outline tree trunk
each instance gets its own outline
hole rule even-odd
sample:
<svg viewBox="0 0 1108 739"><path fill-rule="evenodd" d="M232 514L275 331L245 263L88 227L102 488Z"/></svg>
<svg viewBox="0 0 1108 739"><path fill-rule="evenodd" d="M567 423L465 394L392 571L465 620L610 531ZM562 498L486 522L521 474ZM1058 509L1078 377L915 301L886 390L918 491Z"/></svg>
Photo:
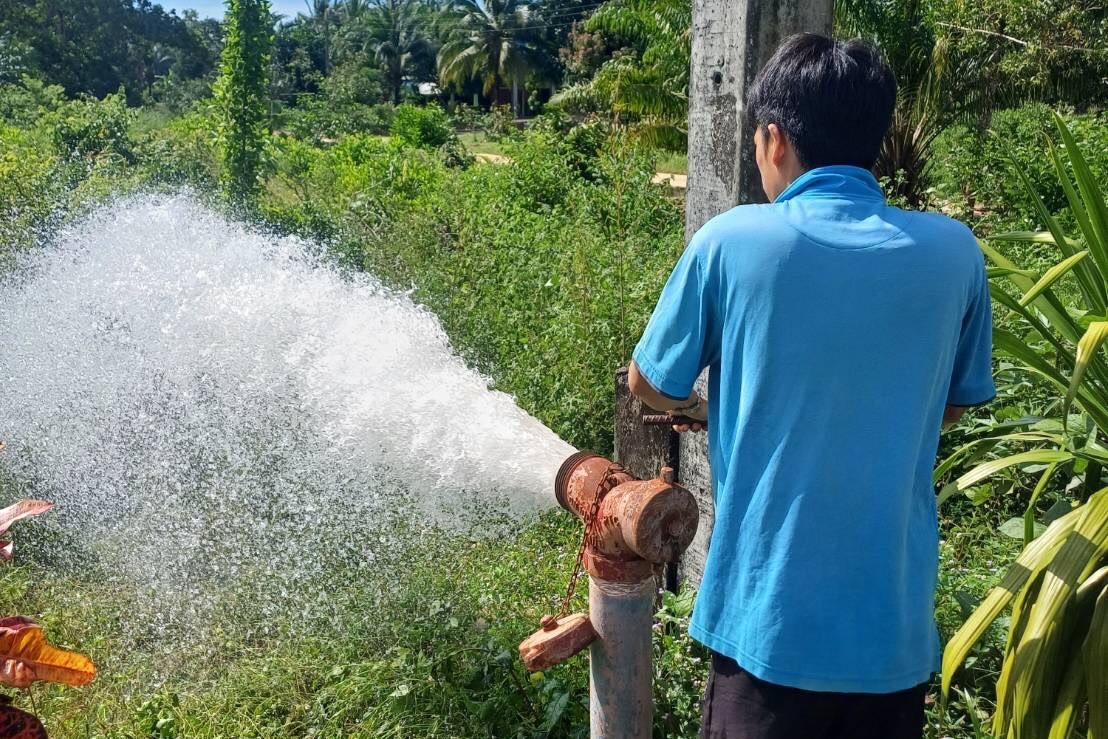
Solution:
<svg viewBox="0 0 1108 739"><path fill-rule="evenodd" d="M745 119L744 97L755 75L785 37L803 31L831 34L834 0L693 0L693 28L689 93L688 184L686 203L686 239L690 238L707 220L737 204L766 201L755 162L752 132ZM697 536L682 561L684 577L699 585L712 524L712 494L706 434L681 434L680 481L693 492L702 512ZM706 375L700 378L697 388L706 391Z"/></svg>
<svg viewBox="0 0 1108 739"><path fill-rule="evenodd" d="M519 90L518 77L513 73L512 82L512 98L511 102L512 106L513 116L517 118L520 116L519 99Z"/></svg>

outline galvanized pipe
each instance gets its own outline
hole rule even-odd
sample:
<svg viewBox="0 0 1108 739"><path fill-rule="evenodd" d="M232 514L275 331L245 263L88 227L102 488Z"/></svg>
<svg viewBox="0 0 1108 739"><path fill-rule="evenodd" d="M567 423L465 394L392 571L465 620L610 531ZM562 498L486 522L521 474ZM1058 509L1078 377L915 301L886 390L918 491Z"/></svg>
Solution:
<svg viewBox="0 0 1108 739"><path fill-rule="evenodd" d="M650 739L652 732L652 686L651 643L654 591L653 577L635 583L606 581L590 577L589 589L590 619L598 636L590 648L590 739Z"/></svg>

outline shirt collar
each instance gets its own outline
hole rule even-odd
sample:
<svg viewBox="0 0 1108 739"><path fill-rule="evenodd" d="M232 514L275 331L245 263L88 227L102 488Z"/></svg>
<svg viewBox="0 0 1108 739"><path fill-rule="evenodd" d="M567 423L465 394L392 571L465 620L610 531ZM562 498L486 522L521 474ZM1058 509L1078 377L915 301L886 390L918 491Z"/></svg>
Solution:
<svg viewBox="0 0 1108 739"><path fill-rule="evenodd" d="M799 197L833 198L855 200L884 200L884 195L879 184L870 171L859 167L844 165L835 165L810 169L796 179L778 195L774 202L779 203Z"/></svg>

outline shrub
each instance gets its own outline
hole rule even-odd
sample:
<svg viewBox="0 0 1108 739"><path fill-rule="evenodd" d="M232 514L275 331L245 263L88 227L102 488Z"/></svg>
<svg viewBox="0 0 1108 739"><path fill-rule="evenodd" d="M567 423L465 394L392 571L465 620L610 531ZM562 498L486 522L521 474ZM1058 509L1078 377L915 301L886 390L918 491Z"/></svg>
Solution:
<svg viewBox="0 0 1108 739"><path fill-rule="evenodd" d="M409 146L427 149L436 149L445 145L455 137L450 118L442 108L436 105L419 106L411 104L401 104L396 110L390 129L391 135Z"/></svg>
<svg viewBox="0 0 1108 739"><path fill-rule="evenodd" d="M56 111L65 104L64 89L58 85L49 85L42 81L28 76L22 76L18 82L0 85L0 119L13 126L28 128L35 125L46 115Z"/></svg>
<svg viewBox="0 0 1108 739"><path fill-rule="evenodd" d="M134 143L129 136L129 128L134 118L134 112L127 107L125 95L122 90L116 94L105 97L102 101L88 96L68 103L57 112L54 123L54 143L60 157L94 160L104 157L115 157L128 164L135 163Z"/></svg>
<svg viewBox="0 0 1108 739"><path fill-rule="evenodd" d="M201 190L209 190L217 184L219 175L219 163L217 149L216 123L209 115L199 112L193 112L175 119L163 128L154 130L141 139L137 148L144 172L151 180L171 185L186 185Z"/></svg>
<svg viewBox="0 0 1108 739"><path fill-rule="evenodd" d="M970 222L978 232L986 233L1009 230L1026 230L1045 226L1038 217L1027 189L1011 173L1011 162L1017 162L1047 206L1048 210L1070 224L1064 191L1044 150L1052 127L1050 109L1039 103L994 113L987 131L965 123L952 126L940 133L935 142L932 174L938 196L953 208L954 214ZM1108 121L1103 113L1071 114L1063 116L1066 122L1080 139L1093 172L1103 179L1108 173Z"/></svg>
<svg viewBox="0 0 1108 739"><path fill-rule="evenodd" d="M1026 187L1047 232L998 234L996 240L1031 242L1054 248L1061 261L1049 270L1023 270L987 244L982 247L994 267L992 294L1022 324L1019 332L993 330L997 354L1011 363L1009 371L1044 378L1062 400L1054 405L1055 419L1019 419L984 430L952 457L977 461L988 450L1024 450L977 465L951 485L960 491L1012 468L1037 466L1039 477L1023 519L1012 520L1026 547L1003 581L995 587L945 648L942 687L947 695L955 672L1006 606L1012 605L1008 640L997 684L997 709L992 727L997 736L1030 737L1068 737L1085 722L1091 736L1108 735L1108 705L1100 700L1108 683L1105 630L1108 626L1108 488L1102 488L1102 470L1108 455L1102 444L1108 425L1108 367L1100 348L1108 336L1108 321L1103 320L1108 299L1108 203L1064 119L1055 118L1062 151L1050 144L1047 157L1079 228L1073 237L1052 216L1020 163L1013 164L1013 179ZM1053 522L1038 539L1036 504L1057 473L1070 482ZM1061 279L1069 278L1075 287L1071 295L1056 290ZM1079 487L1081 500L1071 503L1068 492Z"/></svg>

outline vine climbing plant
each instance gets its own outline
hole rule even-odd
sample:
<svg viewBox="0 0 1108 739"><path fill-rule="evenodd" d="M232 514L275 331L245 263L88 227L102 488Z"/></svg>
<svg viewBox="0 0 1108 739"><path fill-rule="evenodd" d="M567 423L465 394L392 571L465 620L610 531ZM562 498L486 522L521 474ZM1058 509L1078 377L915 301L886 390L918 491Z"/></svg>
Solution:
<svg viewBox="0 0 1108 739"><path fill-rule="evenodd" d="M263 166L269 125L267 112L268 96L268 68L274 40L273 23L268 0L228 0L225 46L221 55L220 74L213 88L218 116L219 153L222 166L222 184L225 195L234 203L241 205L250 201L258 191Z"/></svg>

